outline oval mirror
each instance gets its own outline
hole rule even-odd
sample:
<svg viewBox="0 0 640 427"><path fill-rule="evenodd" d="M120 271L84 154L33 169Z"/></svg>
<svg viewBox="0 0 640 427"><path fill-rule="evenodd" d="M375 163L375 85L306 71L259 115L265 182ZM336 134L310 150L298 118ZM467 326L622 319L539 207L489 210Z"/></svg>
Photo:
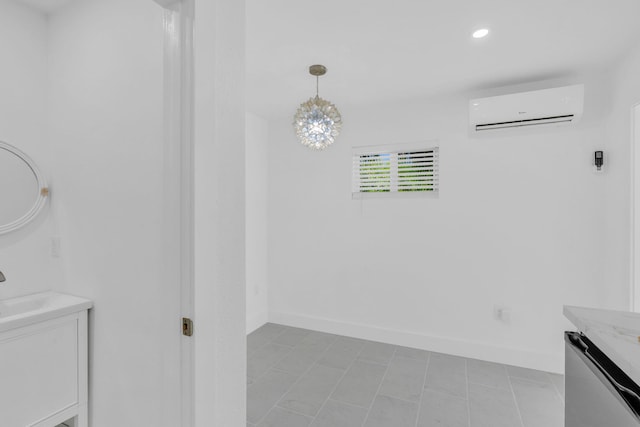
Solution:
<svg viewBox="0 0 640 427"><path fill-rule="evenodd" d="M0 235L17 229L27 224L35 218L43 209L48 195L48 190L45 179L31 159L24 153L10 144L0 141Z"/></svg>

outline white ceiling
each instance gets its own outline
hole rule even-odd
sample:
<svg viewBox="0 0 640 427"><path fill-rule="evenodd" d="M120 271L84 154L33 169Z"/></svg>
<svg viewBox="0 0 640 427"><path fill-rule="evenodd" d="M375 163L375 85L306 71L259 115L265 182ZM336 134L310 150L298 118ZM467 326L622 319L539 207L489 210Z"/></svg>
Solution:
<svg viewBox="0 0 640 427"><path fill-rule="evenodd" d="M315 94L315 79L308 74L307 66L318 62L328 67L328 74L320 80L320 95L341 106L432 96L437 94L480 89L552 78L607 68L640 40L640 0L389 0L247 0L247 101L249 110L269 118L293 115L298 104ZM472 30L483 27L491 28L491 34L483 40L471 39Z"/></svg>
<svg viewBox="0 0 640 427"><path fill-rule="evenodd" d="M74 0L21 0L22 2L27 4L45 13L50 13L64 6Z"/></svg>

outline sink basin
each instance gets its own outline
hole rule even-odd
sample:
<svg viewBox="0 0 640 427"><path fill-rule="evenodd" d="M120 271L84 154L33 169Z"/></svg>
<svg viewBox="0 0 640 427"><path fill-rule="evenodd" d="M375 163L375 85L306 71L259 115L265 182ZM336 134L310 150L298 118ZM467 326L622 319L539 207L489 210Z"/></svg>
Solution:
<svg viewBox="0 0 640 427"><path fill-rule="evenodd" d="M38 310L43 308L49 299L48 295L39 294L33 295L26 298L18 298L2 301L0 301L0 318L8 317L17 315L32 311Z"/></svg>
<svg viewBox="0 0 640 427"><path fill-rule="evenodd" d="M44 292L0 301L0 331L4 331L72 313L91 308L92 302L86 299L70 295L54 292Z"/></svg>

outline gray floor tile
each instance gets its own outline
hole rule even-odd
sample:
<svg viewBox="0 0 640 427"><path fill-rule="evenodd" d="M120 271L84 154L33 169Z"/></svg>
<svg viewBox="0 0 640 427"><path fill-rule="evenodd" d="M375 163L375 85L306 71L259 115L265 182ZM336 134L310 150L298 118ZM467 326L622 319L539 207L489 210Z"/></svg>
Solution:
<svg viewBox="0 0 640 427"><path fill-rule="evenodd" d="M565 387L564 383L565 379L564 375L556 374L549 373L548 375L562 398L564 399L564 395Z"/></svg>
<svg viewBox="0 0 640 427"><path fill-rule="evenodd" d="M276 365L276 369L297 374L301 374L305 372L316 362L335 339L336 338L327 334L317 335L313 332L308 335L286 356Z"/></svg>
<svg viewBox="0 0 640 427"><path fill-rule="evenodd" d="M271 323L267 323L262 326L251 333L249 337L265 336L269 340L273 339L283 331L286 327L282 325Z"/></svg>
<svg viewBox="0 0 640 427"><path fill-rule="evenodd" d="M366 417L368 409L354 406L335 401L330 399L326 403L316 418L311 427L357 427L362 425Z"/></svg>
<svg viewBox="0 0 640 427"><path fill-rule="evenodd" d="M521 367L511 366L507 366L508 375L513 378L517 378L540 382L545 383L551 383L551 377L545 372Z"/></svg>
<svg viewBox="0 0 640 427"><path fill-rule="evenodd" d="M424 350L405 347L397 346L395 356L398 357L404 357L416 359L421 360L425 360L425 361L429 359L429 352Z"/></svg>
<svg viewBox="0 0 640 427"><path fill-rule="evenodd" d="M312 344L313 343L322 344L326 344L327 347L335 341L338 337L337 335L315 331L311 331L302 341L302 343Z"/></svg>
<svg viewBox="0 0 640 427"><path fill-rule="evenodd" d="M313 419L313 418L298 414L293 413L277 407L276 407L271 410L267 416L257 427L309 427Z"/></svg>
<svg viewBox="0 0 640 427"><path fill-rule="evenodd" d="M402 357L394 357L390 363L388 370L384 378L379 394L398 398L410 401L419 402L422 394L427 366L427 361Z"/></svg>
<svg viewBox="0 0 640 427"><path fill-rule="evenodd" d="M395 350L395 346L387 344L375 342L367 342L364 347L358 358L360 360L368 362L384 364L388 364L394 354Z"/></svg>
<svg viewBox="0 0 640 427"><path fill-rule="evenodd" d="M280 407L311 416L316 416L323 404L334 389L344 374L344 370L319 365L315 365L309 372L304 375L278 403Z"/></svg>
<svg viewBox="0 0 640 427"><path fill-rule="evenodd" d="M429 360L425 385L425 389L446 393L458 397L467 399L467 389L466 362L464 358L446 355L439 353L432 353Z"/></svg>
<svg viewBox="0 0 640 427"><path fill-rule="evenodd" d="M513 389L523 422L524 427L564 427L564 410L562 401L554 385L550 383L535 382L516 378L512 378Z"/></svg>
<svg viewBox="0 0 640 427"><path fill-rule="evenodd" d="M467 373L469 383L473 383L493 387L510 390L510 386L506 368L505 365L473 359L467 359Z"/></svg>
<svg viewBox="0 0 640 427"><path fill-rule="evenodd" d="M267 323L253 332L247 336L247 350L248 356L255 351L260 347L268 342L272 341L275 337L284 331L284 327L283 326Z"/></svg>
<svg viewBox="0 0 640 427"><path fill-rule="evenodd" d="M364 427L401 427L406 423L412 427L562 427L564 376L459 357L271 324L267 324L247 337L249 353L247 364L247 427Z"/></svg>
<svg viewBox="0 0 640 427"><path fill-rule="evenodd" d="M248 357L255 353L259 348L265 344L270 341L259 339L255 339L251 340L249 338L247 341L247 357Z"/></svg>
<svg viewBox="0 0 640 427"><path fill-rule="evenodd" d="M254 424L258 423L270 410L295 382L297 377L291 374L277 371L269 371L248 388L247 395L247 421Z"/></svg>
<svg viewBox="0 0 640 427"><path fill-rule="evenodd" d="M343 337L339 337L331 345L318 363L325 366L345 369L350 366L364 347L365 341Z"/></svg>
<svg viewBox="0 0 640 427"><path fill-rule="evenodd" d="M469 402L471 427L522 427L517 408L511 390L507 390L469 383Z"/></svg>
<svg viewBox="0 0 640 427"><path fill-rule="evenodd" d="M343 336L339 336L334 343L336 347L341 348L349 348L356 349L360 351L368 341L356 338L347 337Z"/></svg>
<svg viewBox="0 0 640 427"><path fill-rule="evenodd" d="M270 342L262 346L258 350L248 357L247 364L247 375L251 378L258 378L281 361L285 356L291 352L291 347L281 345Z"/></svg>
<svg viewBox="0 0 640 427"><path fill-rule="evenodd" d="M387 367L382 365L359 361L355 361L338 386L331 396L331 398L346 403L364 407L368 407L374 399Z"/></svg>
<svg viewBox="0 0 640 427"><path fill-rule="evenodd" d="M290 346L294 346L301 342L311 331L304 329L288 327L283 332L273 339L273 342L278 344Z"/></svg>
<svg viewBox="0 0 640 427"><path fill-rule="evenodd" d="M304 349L294 349L275 366L276 369L300 375L307 371L319 358L321 354Z"/></svg>
<svg viewBox="0 0 640 427"><path fill-rule="evenodd" d="M421 400L420 411L417 427L469 427L469 418L467 401L464 399L441 393L428 390L425 390Z"/></svg>
<svg viewBox="0 0 640 427"><path fill-rule="evenodd" d="M397 399L391 397L378 395L375 400L363 427L415 427L418 409L418 404Z"/></svg>

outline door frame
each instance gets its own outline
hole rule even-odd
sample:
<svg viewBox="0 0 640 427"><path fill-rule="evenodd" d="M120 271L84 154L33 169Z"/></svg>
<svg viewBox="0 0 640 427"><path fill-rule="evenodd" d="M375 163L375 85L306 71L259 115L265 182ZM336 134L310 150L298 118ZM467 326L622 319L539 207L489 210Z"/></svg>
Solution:
<svg viewBox="0 0 640 427"><path fill-rule="evenodd" d="M244 115L244 35L245 21L244 0L153 0L165 9L164 29L165 111L165 220L165 259L167 267L167 291L181 304L169 303L168 320L175 318L176 342L180 342L179 362L175 350L168 357L168 370L179 364L181 427L245 425L246 421L246 308L245 258ZM197 320L193 337L182 337L182 316ZM176 390L169 394L175 398Z"/></svg>
<svg viewBox="0 0 640 427"><path fill-rule="evenodd" d="M194 338L182 335L182 317L194 319L194 173L193 156L194 144L193 137L194 121L193 117L194 103L194 54L193 50L194 28L194 0L152 0L163 8L164 68L164 201L164 262L168 291L179 304L173 304L166 310L174 319L176 339L180 344L179 369L180 387L180 413L181 427L194 427L195 402L195 387ZM169 371L173 370L177 361L173 358L167 362ZM177 390L166 391L173 394Z"/></svg>

